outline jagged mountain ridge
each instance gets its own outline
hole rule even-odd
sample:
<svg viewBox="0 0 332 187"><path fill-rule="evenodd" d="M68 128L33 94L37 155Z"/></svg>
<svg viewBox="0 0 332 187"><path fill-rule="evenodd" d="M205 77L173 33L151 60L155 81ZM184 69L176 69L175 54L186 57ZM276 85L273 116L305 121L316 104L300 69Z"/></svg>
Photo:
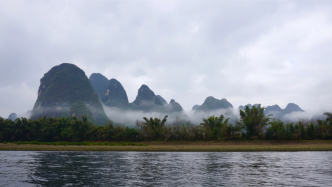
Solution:
<svg viewBox="0 0 332 187"><path fill-rule="evenodd" d="M162 110L164 106L162 102L161 102L159 98L157 98L153 91L146 85L143 84L139 89L135 100L131 103L130 108L130 109L135 110L139 110L147 112L150 111L158 111L158 112L162 111Z"/></svg>
<svg viewBox="0 0 332 187"><path fill-rule="evenodd" d="M210 96L206 98L203 104L196 107L195 111L210 111L222 109L226 109L233 108L233 105L224 98L219 100L211 96Z"/></svg>
<svg viewBox="0 0 332 187"><path fill-rule="evenodd" d="M129 103L127 94L124 88L120 82L113 78L108 81L107 85L99 83L95 80L103 81L104 82L107 78L103 75L99 73L93 73L89 79L96 93L100 93L101 97L101 101L105 106L118 108L124 110L134 110L148 112L153 112L151 111L160 112L164 112L169 113L183 111L183 109L181 105L173 100L169 103L161 96L154 93L148 86L143 84L139 89L135 100L131 103Z"/></svg>
<svg viewBox="0 0 332 187"><path fill-rule="evenodd" d="M36 117L36 109L39 107L49 107L46 109L53 109L42 113L57 117L66 116L69 110L70 115L80 115L80 112L75 107L81 108L87 116L95 116L89 118L95 118L96 116L93 112L89 113L91 103L93 99L88 101L85 101L87 91L86 88L82 89L75 89L75 85L77 88L81 84L85 84L79 72L82 71L86 79L85 73L73 64L61 64L61 65L54 67L42 77L38 93L38 98L35 104L34 110L32 112L32 117ZM102 102L107 106L133 110L148 111L174 112L183 111L183 109L179 103L172 99L169 104L159 95L155 95L153 91L146 85L142 85L138 91L136 99L131 103L129 103L126 92L120 82L115 79L111 79L107 82L107 86L105 89L105 83L106 77L98 73L95 73L90 76L89 81L95 95L98 95ZM203 104L194 106L192 110L199 111L209 111L233 108L233 105L225 99L221 99L219 100L211 96L206 98ZM267 107L265 112L277 112L285 114L288 114L294 111L304 111L295 104L291 103L283 110L277 105ZM80 81L73 81L78 84L72 84L74 77L75 77ZM76 96L72 98L73 92L76 92ZM72 85L72 89L68 87L68 83ZM69 66L73 66L79 69L80 71L76 69ZM54 89L54 87L58 87L60 89ZM59 82L61 82L61 87L59 86ZM99 84L100 83L97 81L104 82ZM77 98L81 98L78 101ZM68 108L65 110L62 108Z"/></svg>

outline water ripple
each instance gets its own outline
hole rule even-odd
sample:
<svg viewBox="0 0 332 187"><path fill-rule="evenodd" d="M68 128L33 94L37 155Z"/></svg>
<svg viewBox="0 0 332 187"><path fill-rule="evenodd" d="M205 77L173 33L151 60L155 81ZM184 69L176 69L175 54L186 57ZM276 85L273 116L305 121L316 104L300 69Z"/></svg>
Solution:
<svg viewBox="0 0 332 187"><path fill-rule="evenodd" d="M225 153L219 152L36 152L30 151L24 152L16 151L2 151L0 155L0 186L329 186L332 182L332 156L331 152L229 152Z"/></svg>

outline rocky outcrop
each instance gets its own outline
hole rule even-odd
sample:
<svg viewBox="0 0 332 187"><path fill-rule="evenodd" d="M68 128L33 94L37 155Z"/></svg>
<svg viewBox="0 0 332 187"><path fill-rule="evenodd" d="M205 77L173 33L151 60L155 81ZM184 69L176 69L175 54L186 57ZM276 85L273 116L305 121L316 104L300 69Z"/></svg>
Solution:
<svg viewBox="0 0 332 187"><path fill-rule="evenodd" d="M92 86L95 93L96 93L100 100L105 96L108 84L108 79L106 77L99 73L93 73L89 78L89 80Z"/></svg>
<svg viewBox="0 0 332 187"><path fill-rule="evenodd" d="M156 95L157 98L161 101L163 105L167 105L168 104L166 100L161 96L160 95Z"/></svg>
<svg viewBox="0 0 332 187"><path fill-rule="evenodd" d="M183 110L182 106L177 102L173 99L172 98L169 105L171 106L171 112L182 112Z"/></svg>
<svg viewBox="0 0 332 187"><path fill-rule="evenodd" d="M107 106L112 107L116 107L124 109L127 107L128 107L129 102L128 99L126 92L121 83L115 79L110 79L108 82L108 84L105 96L102 98L102 102Z"/></svg>
<svg viewBox="0 0 332 187"><path fill-rule="evenodd" d="M14 121L18 118L19 118L17 114L15 113L11 113L8 117L7 119L9 119L13 121Z"/></svg>
<svg viewBox="0 0 332 187"><path fill-rule="evenodd" d="M136 98L132 104L130 105L130 109L136 110L147 111L158 111L162 110L163 106L162 102L158 99L154 93L148 86L144 85L143 85L139 88L138 93L138 94Z"/></svg>
<svg viewBox="0 0 332 187"><path fill-rule="evenodd" d="M226 109L233 108L232 104L227 101L227 100L223 98L224 99L219 100L211 96L210 96L206 98L203 104L198 107L197 107L195 111L204 111L206 112L216 110L222 109Z"/></svg>
<svg viewBox="0 0 332 187"><path fill-rule="evenodd" d="M80 115L88 116L88 120L93 121L98 125L104 124L108 119L98 98L89 80L86 76L83 70L72 64L65 63L54 67L46 73L40 81L40 84L38 92L38 97L31 114L31 119L37 119L40 117L48 116L49 117L67 117L72 115L71 111L75 105L84 108L83 105L88 108L92 115L92 118L89 112L85 113L80 113ZM77 105L78 100L80 104ZM80 111L86 111L83 109Z"/></svg>

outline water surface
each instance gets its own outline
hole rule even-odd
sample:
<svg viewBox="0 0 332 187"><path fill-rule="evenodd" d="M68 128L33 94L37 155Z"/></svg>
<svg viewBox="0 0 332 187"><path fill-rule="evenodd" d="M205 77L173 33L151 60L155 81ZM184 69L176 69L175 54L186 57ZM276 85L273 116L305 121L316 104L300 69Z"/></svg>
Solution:
<svg viewBox="0 0 332 187"><path fill-rule="evenodd" d="M250 185L257 186L328 186L332 185L332 152L55 152L17 151L0 151L0 186L218 186L222 185L227 186L246 186Z"/></svg>

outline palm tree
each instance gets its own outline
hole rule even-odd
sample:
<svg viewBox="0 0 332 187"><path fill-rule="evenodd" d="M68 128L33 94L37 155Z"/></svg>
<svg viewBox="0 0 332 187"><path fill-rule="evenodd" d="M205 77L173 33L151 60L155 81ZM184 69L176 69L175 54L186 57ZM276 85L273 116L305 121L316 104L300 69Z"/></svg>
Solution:
<svg viewBox="0 0 332 187"><path fill-rule="evenodd" d="M160 137L162 133L163 126L164 126L167 120L167 116L168 118L167 114L163 119L164 120L158 119L160 118L155 118L153 119L152 117L149 119L145 117L143 119L145 120L145 124L147 127L152 129L154 133L154 135L156 138L160 138Z"/></svg>
<svg viewBox="0 0 332 187"><path fill-rule="evenodd" d="M166 124L167 118L168 116L166 115L163 119L163 120L158 119L160 118L154 118L153 120L152 116L150 119L147 119L146 117L142 118L145 120L146 124L152 127L153 128L158 128L164 126L165 122Z"/></svg>
<svg viewBox="0 0 332 187"><path fill-rule="evenodd" d="M220 117L216 117L213 115L206 119L207 118L204 118L202 119L204 123L199 124L202 125L207 125L212 130L217 127L222 128L223 126L228 124L229 118L226 118L222 115L218 116Z"/></svg>
<svg viewBox="0 0 332 187"><path fill-rule="evenodd" d="M252 136L256 136L260 137L260 133L264 130L267 124L270 119L269 116L265 116L264 112L265 108L264 107L262 108L260 104L256 107L257 106L254 106L250 109L247 105L244 110L240 110L240 116L242 125L245 127L245 132L247 136L247 138L250 138Z"/></svg>
<svg viewBox="0 0 332 187"><path fill-rule="evenodd" d="M332 113L328 112L324 112L326 113L322 114L327 116L326 121L328 121L332 120Z"/></svg>
<svg viewBox="0 0 332 187"><path fill-rule="evenodd" d="M281 137L278 137L278 135L280 136L282 132L284 129L284 124L281 120L277 119L271 121L268 123L272 126L269 127L269 130L275 134L276 138L276 140L279 140L277 139Z"/></svg>
<svg viewBox="0 0 332 187"><path fill-rule="evenodd" d="M207 127L210 132L212 131L213 137L215 139L217 139L218 134L220 134L221 133L221 129L223 129L223 127L227 126L229 119L230 118L226 118L222 115L218 116L220 117L216 117L213 115L206 119L206 118L201 119L204 121L200 125Z"/></svg>

